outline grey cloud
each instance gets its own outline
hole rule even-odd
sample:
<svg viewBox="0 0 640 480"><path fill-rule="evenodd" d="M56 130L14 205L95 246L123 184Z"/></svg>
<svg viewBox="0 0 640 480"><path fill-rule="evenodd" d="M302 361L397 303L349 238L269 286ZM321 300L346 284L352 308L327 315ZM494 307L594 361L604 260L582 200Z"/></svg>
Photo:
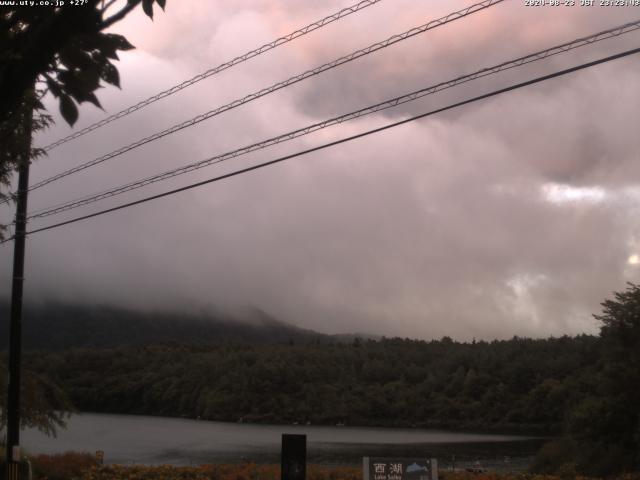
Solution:
<svg viewBox="0 0 640 480"><path fill-rule="evenodd" d="M625 262L638 240L633 201L557 204L544 200L540 188L547 182L605 186L613 191L636 183L637 146L632 107L638 104L636 63L631 59L568 79L512 94L156 202L29 238L27 297L124 304L138 308L198 308L205 303L225 307L253 305L294 324L330 332L357 331L428 338L449 335L461 339L596 332L591 316L605 297L639 274ZM34 205L59 201L183 163L279 133L358 106L557 42L619 21L623 13L595 14L576 9L555 16L520 10L514 2L476 22L472 17L450 32L446 30L322 76L174 136L34 196ZM356 39L348 36L358 20L368 27L384 23L389 5L331 30L331 44L322 51L323 33L285 51L208 82L113 127L75 143L35 165L35 178L44 177L87 156L98 154L232 99L349 47L373 42L388 28L449 10L452 2L438 2L434 8L403 1L404 12L389 25L358 30ZM187 10L178 12L182 19L171 27L171 7L155 35L163 39L154 50L123 62L122 79L131 78L132 89L107 93L110 109L178 79L187 64L186 78L203 66L202 52L189 53L188 44L221 39L225 16L235 17L238 34L250 35L257 16L237 14L243 9L268 18L263 30L281 28L288 11L266 0L257 6L199 8L191 38L175 38L183 47L169 46L171 35L186 35ZM322 132L224 166L201 171L169 184L179 185L376 126L388 120L550 70L561 61L449 92L388 114ZM10 249L2 248L0 256L4 265L10 265ZM307 17L320 16L325 8L307 9ZM599 52L571 56L575 62ZM83 111L82 122L99 117ZM217 17L208 29L206 15ZM298 11L289 22L300 25ZM604 86L616 82L615 94ZM547 23L551 38L542 35ZM169 187L157 184L153 193ZM46 134L55 139L60 130Z"/></svg>

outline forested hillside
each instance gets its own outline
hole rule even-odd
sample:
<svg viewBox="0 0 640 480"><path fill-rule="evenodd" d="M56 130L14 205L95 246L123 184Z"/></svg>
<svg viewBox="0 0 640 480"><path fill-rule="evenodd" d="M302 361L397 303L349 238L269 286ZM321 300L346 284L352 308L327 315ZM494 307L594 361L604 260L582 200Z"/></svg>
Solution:
<svg viewBox="0 0 640 480"><path fill-rule="evenodd" d="M54 350L75 347L109 347L127 345L141 345L173 341L188 343L204 343L222 341L237 341L261 343L270 342L285 342L291 340L309 340L332 341L339 340L342 336L330 336L299 328L280 321L257 309L248 309L235 316L218 312L185 313L143 312L116 307L76 305L50 302L42 304L25 304L22 333L25 348ZM8 348L8 333L9 305L5 302L0 302L0 349Z"/></svg>
<svg viewBox="0 0 640 480"><path fill-rule="evenodd" d="M96 350L78 349L62 352L39 352L28 354L24 364L30 369L44 374L64 389L78 410L194 417L226 421L340 423L359 425L386 425L556 432L560 429L567 406L579 400L592 380L591 374L597 366L596 337L581 336L541 340L515 338L509 341L457 343L447 339L429 342L395 339L322 345L317 341L268 345L234 344L191 345L169 344Z"/></svg>

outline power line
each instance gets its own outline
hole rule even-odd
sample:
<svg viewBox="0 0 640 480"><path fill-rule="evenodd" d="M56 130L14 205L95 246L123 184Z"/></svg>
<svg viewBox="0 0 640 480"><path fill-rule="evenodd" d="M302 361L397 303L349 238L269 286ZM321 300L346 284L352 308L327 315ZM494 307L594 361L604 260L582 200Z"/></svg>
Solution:
<svg viewBox="0 0 640 480"><path fill-rule="evenodd" d="M322 129L419 99L425 96L471 81L534 62L587 45L622 35L640 29L640 19L588 36L584 37L487 68L444 82L339 116L292 131L246 146L196 162L104 191L33 212L27 219L42 218L83 206L155 183L162 181L259 150L312 133Z"/></svg>
<svg viewBox="0 0 640 480"><path fill-rule="evenodd" d="M232 172L155 195L90 214L36 229L28 231L27 234L32 234L56 228L119 210L127 208L161 198L235 176L282 162L294 158L377 133L411 122L436 114L511 91L558 77L631 55L640 53L640 48L636 48L546 75L500 89L412 117L335 141L327 143L266 162ZM9 242L10 238L0 243Z"/></svg>
<svg viewBox="0 0 640 480"><path fill-rule="evenodd" d="M485 0L461 10L449 14L444 17L431 21L421 26L413 28L401 34L395 35L383 41L374 44L302 73L236 100L186 121L175 125L165 130L149 136L90 161L36 183L29 190L34 190L64 177L104 162L146 144L196 124L249 102L311 77L387 47L404 40L493 6L505 0Z"/></svg>
<svg viewBox="0 0 640 480"><path fill-rule="evenodd" d="M183 82L116 113L52 143L44 147L44 151L49 151L63 144L80 137L88 133L145 107L159 100L174 94L200 81L269 51L347 16L380 2L381 0L364 0L352 5L277 39L210 69Z"/></svg>

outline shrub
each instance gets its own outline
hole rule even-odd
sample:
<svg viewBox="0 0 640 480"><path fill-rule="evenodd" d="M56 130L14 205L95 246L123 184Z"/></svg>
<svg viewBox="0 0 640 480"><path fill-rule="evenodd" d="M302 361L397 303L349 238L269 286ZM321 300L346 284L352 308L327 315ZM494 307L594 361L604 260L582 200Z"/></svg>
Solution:
<svg viewBox="0 0 640 480"><path fill-rule="evenodd" d="M51 455L38 455L31 458L31 460L34 476L34 480L69 480L77 478L81 478L84 473L89 471L92 467L96 467L98 463L94 455L88 453L68 452L66 453Z"/></svg>
<svg viewBox="0 0 640 480"><path fill-rule="evenodd" d="M552 474L558 472L561 467L566 470L566 463L575 458L575 445L571 440L564 438L555 439L543 445L536 455L531 466L530 470L535 473L544 474Z"/></svg>

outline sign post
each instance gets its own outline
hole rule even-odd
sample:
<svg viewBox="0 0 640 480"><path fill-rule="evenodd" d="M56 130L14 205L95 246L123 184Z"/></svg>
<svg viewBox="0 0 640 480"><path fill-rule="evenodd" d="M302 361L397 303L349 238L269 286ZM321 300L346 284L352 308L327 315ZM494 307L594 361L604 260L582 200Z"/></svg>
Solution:
<svg viewBox="0 0 640 480"><path fill-rule="evenodd" d="M305 480L306 474L306 435L302 434L282 434L281 469L281 480Z"/></svg>

